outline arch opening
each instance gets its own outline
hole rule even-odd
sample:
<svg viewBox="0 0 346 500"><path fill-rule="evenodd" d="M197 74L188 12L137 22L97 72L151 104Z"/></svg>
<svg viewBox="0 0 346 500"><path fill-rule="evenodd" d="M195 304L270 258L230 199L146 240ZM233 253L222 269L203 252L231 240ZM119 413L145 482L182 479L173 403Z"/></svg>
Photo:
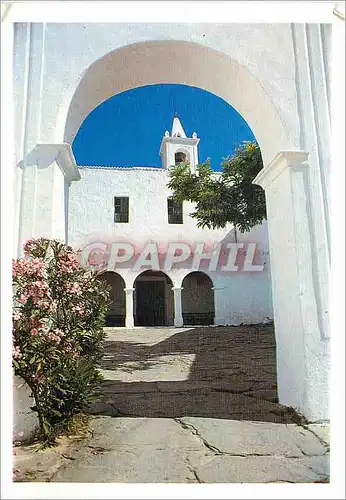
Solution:
<svg viewBox="0 0 346 500"><path fill-rule="evenodd" d="M106 281L111 288L111 303L107 312L105 320L105 326L116 326L123 327L125 326L126 308L126 304L125 291L126 285L124 279L118 274L114 272L110 271L106 271L97 278L102 281Z"/></svg>
<svg viewBox="0 0 346 500"><path fill-rule="evenodd" d="M185 326L213 325L215 317L215 305L213 283L210 277L206 274L200 271L196 271L188 274L184 279L182 283L182 312L184 324Z"/></svg>
<svg viewBox="0 0 346 500"><path fill-rule="evenodd" d="M178 165L186 163L188 160L187 161L187 156L184 152L180 151L177 151L175 154L175 165Z"/></svg>
<svg viewBox="0 0 346 500"><path fill-rule="evenodd" d="M134 326L172 326L174 323L174 316L173 293L172 289L173 285L171 279L164 273L160 271L153 271L149 270L140 274L136 279L134 283L135 292L134 295Z"/></svg>
<svg viewBox="0 0 346 500"><path fill-rule="evenodd" d="M65 96L65 105L61 108L57 126L57 140L71 145L83 121L98 105L115 95L134 88L163 83L182 84L208 91L221 98L235 108L248 124L256 137L261 149L265 164L269 163L278 151L292 148L292 142L275 106L260 82L248 69L229 57L228 55L196 43L173 40L138 43L121 47L105 55L86 68L80 81L73 84ZM109 78L110 73L115 77Z"/></svg>

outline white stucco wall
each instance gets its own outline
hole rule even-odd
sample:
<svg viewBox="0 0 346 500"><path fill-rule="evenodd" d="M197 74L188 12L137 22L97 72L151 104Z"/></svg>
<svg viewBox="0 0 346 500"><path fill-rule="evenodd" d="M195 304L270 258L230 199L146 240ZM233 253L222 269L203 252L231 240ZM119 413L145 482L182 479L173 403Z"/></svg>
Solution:
<svg viewBox="0 0 346 500"><path fill-rule="evenodd" d="M26 240L33 237L37 238L41 237L54 238L65 241L67 229L66 224L68 201L68 187L70 183L64 170L68 163L62 161L56 152L50 158L46 159L47 153L35 149L26 157L25 162L20 162L15 168L16 178L20 183L21 193L15 185L15 199L17 214L20 220L15 241L15 254L22 254L22 247Z"/></svg>
<svg viewBox="0 0 346 500"><path fill-rule="evenodd" d="M316 286L316 268L311 257L313 241L311 228L313 221L309 207L309 177L311 166L307 160L309 154L293 151L279 154L275 161L258 175L256 181L266 189L269 236L271 261L274 316L276 334L279 400L283 403L298 409L309 419L318 421L328 419L329 415L329 373L331 361L329 332L325 328L329 311L328 307L321 309L319 290Z"/></svg>
<svg viewBox="0 0 346 500"><path fill-rule="evenodd" d="M115 242L125 242L133 244L139 251L143 250L147 242L155 242L164 246L176 242L187 242L193 249L196 242L208 242L212 244L234 242L234 234L232 225L220 230L211 230L198 228L194 219L190 217L194 205L188 203L183 204L183 224L168 224L167 199L173 193L166 187L170 175L165 169L149 168L94 168L80 167L81 181L72 184L70 189L69 212L69 226L68 241L73 247L82 248L91 243L103 242L109 245ZM222 272L219 265L216 272L203 268L212 279L216 295L221 295L223 299L216 298L216 316L220 324L258 323L273 318L270 288L269 261L266 223L247 233L238 235L238 242L256 243L261 254L261 261L265 267L263 271L257 272L238 271L234 272ZM114 196L129 196L129 223L114 223ZM133 260L130 265L126 263L118 265L114 270L124 277L127 287L132 287L137 275L149 268L145 267L132 272ZM190 260L166 272L176 287L181 285L184 277L192 271ZM205 266L209 265L208 261L204 261Z"/></svg>
<svg viewBox="0 0 346 500"><path fill-rule="evenodd" d="M34 400L31 396L31 392L29 388L20 377L14 377L13 382L13 410L14 414L13 427L13 441L23 441L30 440L34 435L39 426L37 414L29 409L35 404Z"/></svg>

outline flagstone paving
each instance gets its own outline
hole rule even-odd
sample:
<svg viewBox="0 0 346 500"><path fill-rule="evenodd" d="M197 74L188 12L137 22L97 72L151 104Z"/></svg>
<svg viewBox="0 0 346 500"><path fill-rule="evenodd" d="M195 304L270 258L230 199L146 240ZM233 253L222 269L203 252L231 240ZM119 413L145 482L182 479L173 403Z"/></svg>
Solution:
<svg viewBox="0 0 346 500"><path fill-rule="evenodd" d="M59 482L194 483L214 483L329 482L329 425L308 423L292 410L277 403L276 384L275 341L272 325L195 328L109 329L101 367L105 377L98 399L90 408L92 415L89 437L71 447L70 452L61 453L55 467L50 466L50 472L43 475L36 472L32 478L19 473L17 480L26 480ZM26 471L31 463L25 462Z"/></svg>

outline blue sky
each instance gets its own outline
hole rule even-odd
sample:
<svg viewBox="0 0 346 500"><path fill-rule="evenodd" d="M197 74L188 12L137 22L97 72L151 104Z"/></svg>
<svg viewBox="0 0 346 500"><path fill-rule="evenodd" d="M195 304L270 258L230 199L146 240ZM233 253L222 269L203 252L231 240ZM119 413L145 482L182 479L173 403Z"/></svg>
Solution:
<svg viewBox="0 0 346 500"><path fill-rule="evenodd" d="M199 162L205 161L209 156L213 170L219 170L222 158L232 154L237 146L244 141L256 139L245 121L234 108L217 96L201 89L184 85L164 84L141 87L118 94L101 104L89 114L81 126L73 143L73 150L78 165L121 166L148 166L161 167L161 159L159 155L160 143L166 129L171 131L174 113L177 112L188 138L195 131L200 139L199 148Z"/></svg>

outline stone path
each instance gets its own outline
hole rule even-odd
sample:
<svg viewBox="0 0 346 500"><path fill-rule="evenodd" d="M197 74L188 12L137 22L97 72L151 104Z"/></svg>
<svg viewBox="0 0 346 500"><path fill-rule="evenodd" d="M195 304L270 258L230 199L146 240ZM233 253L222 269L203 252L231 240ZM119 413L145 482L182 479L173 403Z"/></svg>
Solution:
<svg viewBox="0 0 346 500"><path fill-rule="evenodd" d="M93 414L90 436L71 452L45 480L59 482L109 482L208 483L329 482L329 435L327 426L304 423L294 411L278 404L275 377L275 347L274 334L271 326L258 325L248 327L169 329L109 329L101 368L105 376L98 400L90 409Z"/></svg>
<svg viewBox="0 0 346 500"><path fill-rule="evenodd" d="M325 482L328 476L328 465L327 444L309 429L304 429L293 424L258 423L188 417L179 419L125 418L99 417L92 422L92 435L81 449L73 456L74 460L67 463L52 477L51 481L68 482L111 482L206 483Z"/></svg>

